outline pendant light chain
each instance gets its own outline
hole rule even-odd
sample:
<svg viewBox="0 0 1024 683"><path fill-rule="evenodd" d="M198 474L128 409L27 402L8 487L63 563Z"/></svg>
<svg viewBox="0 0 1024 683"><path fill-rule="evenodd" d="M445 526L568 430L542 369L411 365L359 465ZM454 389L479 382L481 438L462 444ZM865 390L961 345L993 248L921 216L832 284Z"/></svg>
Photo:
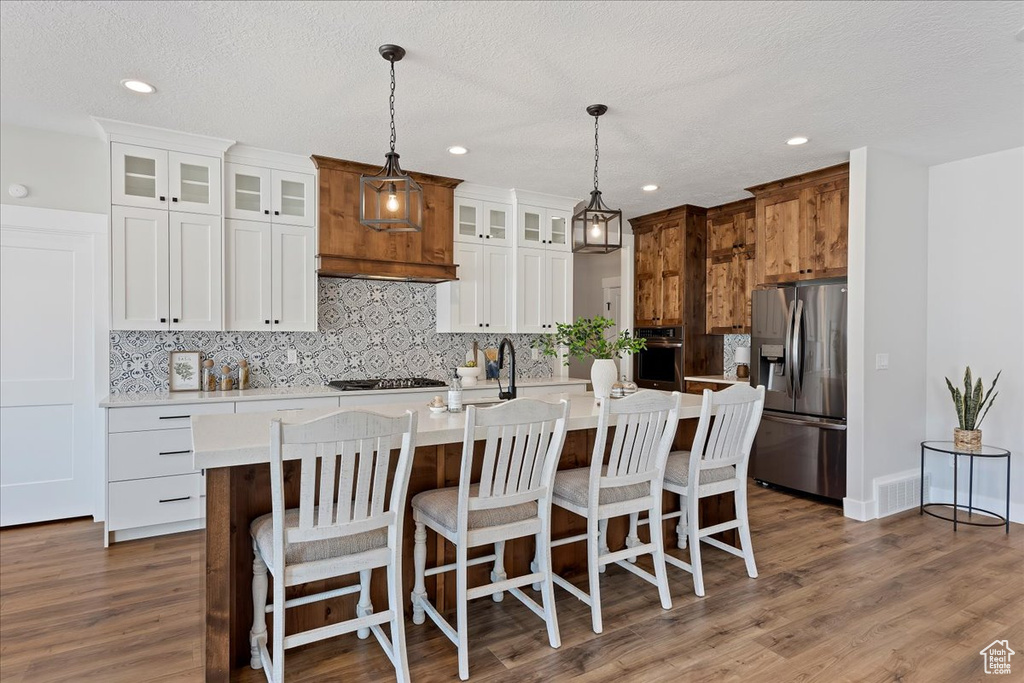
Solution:
<svg viewBox="0 0 1024 683"><path fill-rule="evenodd" d="M594 180L594 188L596 192L598 189L598 170L599 152L598 135L599 117L595 116L595 157Z"/></svg>
<svg viewBox="0 0 1024 683"><path fill-rule="evenodd" d="M393 59L390 60L390 75L391 79L389 104L390 112L390 151L394 154L396 146L395 106L395 90L396 86L395 75L395 64Z"/></svg>

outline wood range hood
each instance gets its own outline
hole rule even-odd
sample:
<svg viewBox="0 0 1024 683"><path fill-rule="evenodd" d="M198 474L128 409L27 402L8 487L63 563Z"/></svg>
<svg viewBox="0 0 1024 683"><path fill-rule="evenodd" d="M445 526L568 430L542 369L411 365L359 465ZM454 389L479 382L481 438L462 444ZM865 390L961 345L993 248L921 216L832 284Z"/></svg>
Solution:
<svg viewBox="0 0 1024 683"><path fill-rule="evenodd" d="M423 232L393 233L376 232L360 224L360 176L377 174L380 166L313 155L312 159L319 171L319 235L318 272L319 276L437 283L457 279L453 255L454 188L463 180L414 172L408 173L423 189Z"/></svg>

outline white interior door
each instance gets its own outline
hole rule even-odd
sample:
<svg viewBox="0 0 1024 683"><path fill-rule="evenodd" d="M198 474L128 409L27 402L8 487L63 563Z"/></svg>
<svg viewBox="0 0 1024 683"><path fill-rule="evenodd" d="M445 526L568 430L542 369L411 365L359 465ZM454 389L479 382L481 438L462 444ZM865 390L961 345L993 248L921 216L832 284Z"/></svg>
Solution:
<svg viewBox="0 0 1024 683"><path fill-rule="evenodd" d="M272 295L273 329L277 331L315 331L317 327L316 311L315 230L307 227L274 224L272 228Z"/></svg>
<svg viewBox="0 0 1024 683"><path fill-rule="evenodd" d="M96 352L98 298L105 295L95 264L97 249L105 249L100 232L93 235L61 232L58 217L52 231L23 229L11 223L6 207L0 235L0 452L0 526L95 514L100 461L97 455ZM67 212L45 212L51 216L84 216Z"/></svg>
<svg viewBox="0 0 1024 683"><path fill-rule="evenodd" d="M143 330L165 330L169 329L168 218L167 210L114 206L111 211L112 285L112 321L114 329Z"/></svg>
<svg viewBox="0 0 1024 683"><path fill-rule="evenodd" d="M272 289L272 231L270 223L225 219L226 260L225 295L227 310L227 329L232 330L270 330L272 321L271 293Z"/></svg>
<svg viewBox="0 0 1024 683"><path fill-rule="evenodd" d="M222 233L220 216L170 212L169 233L169 288L171 320L170 328L178 330L223 330L222 303Z"/></svg>

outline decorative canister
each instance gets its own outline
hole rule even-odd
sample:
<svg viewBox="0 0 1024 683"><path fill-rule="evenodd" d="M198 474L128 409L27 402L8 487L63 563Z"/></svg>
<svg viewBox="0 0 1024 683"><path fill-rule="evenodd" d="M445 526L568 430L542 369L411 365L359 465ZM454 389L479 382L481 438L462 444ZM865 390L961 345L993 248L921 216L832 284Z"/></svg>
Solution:
<svg viewBox="0 0 1024 683"><path fill-rule="evenodd" d="M250 370L247 362L244 358L239 361L239 371L237 389L241 390L245 390L249 388L250 376Z"/></svg>
<svg viewBox="0 0 1024 683"><path fill-rule="evenodd" d="M227 365L223 365L221 371L222 373L220 383L220 387L221 391L230 391L233 387L233 381L231 375L231 368Z"/></svg>
<svg viewBox="0 0 1024 683"><path fill-rule="evenodd" d="M217 380L213 369L214 363L213 359L208 359L203 362L201 381L201 387L204 392L214 392L217 388Z"/></svg>
<svg viewBox="0 0 1024 683"><path fill-rule="evenodd" d="M980 450L982 445L982 430L965 430L954 428L954 446L957 450L971 452Z"/></svg>

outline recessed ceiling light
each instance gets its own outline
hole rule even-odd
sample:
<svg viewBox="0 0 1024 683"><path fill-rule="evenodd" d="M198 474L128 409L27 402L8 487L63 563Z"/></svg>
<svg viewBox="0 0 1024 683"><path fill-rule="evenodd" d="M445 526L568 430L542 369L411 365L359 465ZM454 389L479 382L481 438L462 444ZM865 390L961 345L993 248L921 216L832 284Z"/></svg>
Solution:
<svg viewBox="0 0 1024 683"><path fill-rule="evenodd" d="M644 185L641 189L646 192L651 192L655 191L659 189L659 186L655 184L649 184L648 185Z"/></svg>
<svg viewBox="0 0 1024 683"><path fill-rule="evenodd" d="M468 153L468 149L463 146L453 146L448 148L448 152L453 155L464 155Z"/></svg>
<svg viewBox="0 0 1024 683"><path fill-rule="evenodd" d="M787 145L794 146L802 145L808 142L808 138L800 136L794 137L787 140L786 143Z"/></svg>
<svg viewBox="0 0 1024 683"><path fill-rule="evenodd" d="M125 88L137 93L144 94L151 94L155 92L156 88L150 84L140 80L134 79L125 79L120 82Z"/></svg>

